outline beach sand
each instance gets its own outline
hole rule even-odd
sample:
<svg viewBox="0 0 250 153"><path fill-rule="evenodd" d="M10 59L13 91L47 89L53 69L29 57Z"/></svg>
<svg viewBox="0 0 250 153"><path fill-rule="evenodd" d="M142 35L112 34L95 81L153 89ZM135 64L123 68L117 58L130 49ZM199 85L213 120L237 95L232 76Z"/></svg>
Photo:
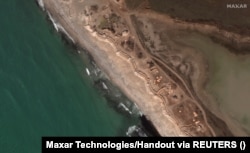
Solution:
<svg viewBox="0 0 250 153"><path fill-rule="evenodd" d="M82 24L77 23L66 13L65 9L61 9L61 6L59 1L44 0L44 4L46 9L51 15L56 22L61 24L67 32L74 40L76 44L82 47L88 51L93 57L98 66L101 68L104 73L106 73L110 80L121 89L126 96L130 98L133 102L137 104L141 111L152 123L156 128L161 136L184 136L184 134L180 131L175 122L170 116L168 116L162 106L162 100L156 96L151 93L146 84L144 79L136 75L132 65L129 61L123 58L116 53L117 49L112 43L98 36L94 33L90 31Z"/></svg>

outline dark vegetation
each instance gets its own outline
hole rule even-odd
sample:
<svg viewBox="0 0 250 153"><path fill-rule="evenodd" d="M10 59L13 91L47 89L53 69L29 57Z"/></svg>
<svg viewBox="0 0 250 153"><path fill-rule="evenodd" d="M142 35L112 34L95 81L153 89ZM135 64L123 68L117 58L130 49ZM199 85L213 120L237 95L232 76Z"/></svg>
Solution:
<svg viewBox="0 0 250 153"><path fill-rule="evenodd" d="M139 3L147 1L149 5L151 10L161 13L169 15L173 18L183 20L189 22L203 23L206 24L215 25L222 29L240 34L246 36L250 36L250 4L250 0L184 0L186 1L181 0L132 0L126 0L126 4L132 9L138 9ZM219 43L227 48L231 51L237 54L250 54L250 45L245 43L238 43L235 41L226 39L218 35L208 35L214 42ZM249 8L245 9L232 9L226 8L227 4L246 4ZM152 43L152 48L154 47Z"/></svg>
<svg viewBox="0 0 250 153"><path fill-rule="evenodd" d="M98 10L98 5L91 5L90 9L95 12L99 11Z"/></svg>
<svg viewBox="0 0 250 153"><path fill-rule="evenodd" d="M126 5L131 9L135 9L139 7L142 2L148 1L150 9L160 13L167 14L174 18L175 18L191 22L197 22L215 25L219 26L219 27L227 30L236 32L243 35L250 35L250 4L250 0L126 0ZM245 9L232 9L226 8L227 4L246 4L249 8Z"/></svg>
<svg viewBox="0 0 250 153"><path fill-rule="evenodd" d="M111 14L110 14L108 18L103 17L101 20L100 24L97 26L101 29L107 29L111 31L113 33L115 33L114 25L112 24L119 22L120 18L120 17L113 13Z"/></svg>

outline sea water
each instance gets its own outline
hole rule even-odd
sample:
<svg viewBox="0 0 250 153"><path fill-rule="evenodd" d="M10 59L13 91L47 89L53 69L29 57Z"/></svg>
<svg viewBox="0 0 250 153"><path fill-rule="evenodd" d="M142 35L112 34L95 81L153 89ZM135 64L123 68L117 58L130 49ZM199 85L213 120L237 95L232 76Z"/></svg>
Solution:
<svg viewBox="0 0 250 153"><path fill-rule="evenodd" d="M44 12L39 8L34 0L7 0L1 1L0 10L1 23L0 38L0 152L7 153L13 152L24 153L35 153L41 152L41 136L125 136L127 131L132 125L137 124L138 120L134 117L130 115L125 115L119 111L119 107L113 107L98 87L94 86L96 81L91 79L86 72L86 64L89 63L81 60L73 48L65 43L48 20ZM100 73L97 69L88 68L91 74ZM107 82L104 87L109 88Z"/></svg>

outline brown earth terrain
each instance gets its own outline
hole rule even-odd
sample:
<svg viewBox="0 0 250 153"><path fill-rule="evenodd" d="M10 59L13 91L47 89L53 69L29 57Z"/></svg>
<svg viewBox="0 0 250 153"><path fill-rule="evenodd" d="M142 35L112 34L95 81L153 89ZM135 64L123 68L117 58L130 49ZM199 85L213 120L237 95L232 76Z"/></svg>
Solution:
<svg viewBox="0 0 250 153"><path fill-rule="evenodd" d="M174 19L184 21L188 23L199 23L205 25L211 25L215 26L219 29L234 32L234 33L249 37L250 35L250 20L249 16L250 12L250 0L189 0L185 1L179 0L125 0L126 4L130 10L146 10L158 12L169 16ZM211 33L206 35L210 36L214 41L215 41L225 46L232 51L238 54L250 54L250 44L245 42L238 41L232 38L228 38L216 33ZM248 8L240 9L232 9L227 8L227 4L241 4L247 5Z"/></svg>
<svg viewBox="0 0 250 153"><path fill-rule="evenodd" d="M107 1L95 0L58 0L52 1L48 0L44 0L45 7L51 14L55 20L61 24L77 44L87 49L94 58L97 63L108 75L112 81L120 87L122 91L136 103L142 111L153 124L162 136L168 136L172 135L177 136L223 136L242 135L242 133L235 132L234 127L229 127L222 117L217 113L208 109L205 104L205 100L199 94L199 90L203 90L206 79L207 69L208 65L201 55L197 54L195 49L178 41L178 38L191 32L196 32L210 36L214 36L214 40L227 44L229 40L238 44L247 44L242 48L247 52L250 39L247 35L241 35L237 31L230 32L214 24L206 24L186 21L189 16L185 17L181 20L175 18L168 12L171 8L166 9L166 13L161 11L160 2L159 0L156 6L153 1L111 0ZM200 19L197 16L193 21ZM240 48L238 52L243 52ZM176 0L176 3L173 7L178 4Z"/></svg>

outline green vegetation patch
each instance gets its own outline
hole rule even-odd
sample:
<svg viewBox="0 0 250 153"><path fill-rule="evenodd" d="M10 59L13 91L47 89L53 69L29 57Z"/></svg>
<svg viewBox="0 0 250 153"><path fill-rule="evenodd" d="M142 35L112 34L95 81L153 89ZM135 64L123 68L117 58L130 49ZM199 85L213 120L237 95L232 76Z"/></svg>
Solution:
<svg viewBox="0 0 250 153"><path fill-rule="evenodd" d="M98 28L103 29L107 29L111 28L111 25L108 21L108 20L103 17L102 18L99 25L98 24Z"/></svg>

